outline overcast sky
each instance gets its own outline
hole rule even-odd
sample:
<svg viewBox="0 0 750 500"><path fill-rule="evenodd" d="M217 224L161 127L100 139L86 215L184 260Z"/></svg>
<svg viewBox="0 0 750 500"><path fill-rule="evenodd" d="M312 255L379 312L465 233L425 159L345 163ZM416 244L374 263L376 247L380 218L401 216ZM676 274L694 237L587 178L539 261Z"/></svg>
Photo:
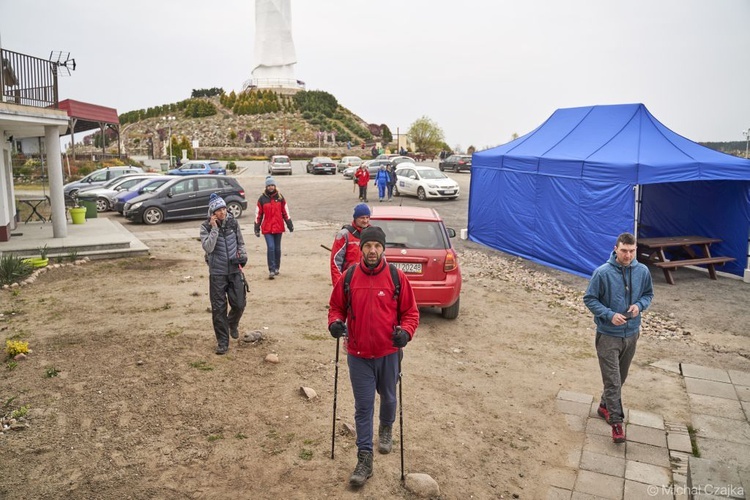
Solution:
<svg viewBox="0 0 750 500"><path fill-rule="evenodd" d="M522 135L532 130L558 108L604 104L642 102L664 125L695 141L745 141L741 131L750 128L750 0L523 0L369 0L292 0L293 36L297 54L296 77L306 82L308 90L325 90L365 120L405 132L416 118L426 115L438 123L450 145L485 147L509 142L514 132ZM254 0L0 0L0 33L2 48L44 58L52 51L69 51L78 65L72 76L60 79L60 99L76 99L116 108L119 113L188 99L192 89L216 87L239 91L253 68Z"/></svg>

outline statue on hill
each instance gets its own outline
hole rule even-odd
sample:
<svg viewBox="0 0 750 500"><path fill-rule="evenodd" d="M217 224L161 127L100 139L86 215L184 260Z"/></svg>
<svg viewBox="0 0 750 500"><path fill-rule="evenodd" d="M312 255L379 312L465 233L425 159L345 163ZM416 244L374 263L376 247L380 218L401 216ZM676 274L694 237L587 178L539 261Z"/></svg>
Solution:
<svg viewBox="0 0 750 500"><path fill-rule="evenodd" d="M294 66L297 62L291 27L291 5L290 0L255 0L255 7L256 16L255 23L255 42L254 51L256 64L252 72L252 78L244 84L243 89L252 88L275 88L298 89L304 88L304 83L296 79L294 75Z"/></svg>

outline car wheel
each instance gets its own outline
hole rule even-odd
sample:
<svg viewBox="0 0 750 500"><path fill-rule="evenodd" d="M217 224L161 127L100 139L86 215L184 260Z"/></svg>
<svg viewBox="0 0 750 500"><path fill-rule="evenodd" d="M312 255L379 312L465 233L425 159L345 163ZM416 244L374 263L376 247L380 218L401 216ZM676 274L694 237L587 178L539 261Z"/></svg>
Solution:
<svg viewBox="0 0 750 500"><path fill-rule="evenodd" d="M313 173L311 172L311 168L310 165L307 165L306 169L308 174L309 174Z"/></svg>
<svg viewBox="0 0 750 500"><path fill-rule="evenodd" d="M444 167L443 165L439 165L439 169L441 172L444 171Z"/></svg>
<svg viewBox="0 0 750 500"><path fill-rule="evenodd" d="M148 225L155 225L163 221L163 214L162 210L156 207L148 207L144 212L142 218L144 223Z"/></svg>
<svg viewBox="0 0 750 500"><path fill-rule="evenodd" d="M454 304L446 308L442 308L441 313L442 317L446 319L455 319L459 316L460 300L460 296Z"/></svg>
<svg viewBox="0 0 750 500"><path fill-rule="evenodd" d="M421 187L419 187L417 193L418 199L422 201L426 200L426 195L425 190Z"/></svg>
<svg viewBox="0 0 750 500"><path fill-rule="evenodd" d="M96 203L97 212L104 212L108 210L109 210L109 202L107 199L103 198L97 198Z"/></svg>
<svg viewBox="0 0 750 500"><path fill-rule="evenodd" d="M232 201L227 204L227 210L235 219L240 217L243 211L242 206L237 202Z"/></svg>

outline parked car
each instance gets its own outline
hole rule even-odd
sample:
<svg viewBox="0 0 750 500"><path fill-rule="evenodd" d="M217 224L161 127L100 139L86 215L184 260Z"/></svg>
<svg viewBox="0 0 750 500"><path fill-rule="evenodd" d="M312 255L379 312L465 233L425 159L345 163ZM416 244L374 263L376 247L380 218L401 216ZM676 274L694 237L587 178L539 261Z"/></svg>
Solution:
<svg viewBox="0 0 750 500"><path fill-rule="evenodd" d="M414 158L406 156L398 156L391 159L390 160L392 165L397 166L403 163L411 163L415 164L416 162Z"/></svg>
<svg viewBox="0 0 750 500"><path fill-rule="evenodd" d="M421 201L430 198L441 198L454 199L458 197L460 193L460 188L457 182L449 178L442 172L437 169L430 167L404 163L396 171L397 182L394 188L394 193L396 196L405 195L410 195L417 196Z"/></svg>
<svg viewBox="0 0 750 500"><path fill-rule="evenodd" d="M439 170L441 171L450 170L454 172L458 172L463 170L470 171L471 169L472 159L471 155L452 155L439 163Z"/></svg>
<svg viewBox="0 0 750 500"><path fill-rule="evenodd" d="M79 199L86 199L95 200L97 209L97 212L105 212L113 207L113 200L116 195L123 191L125 191L143 181L144 179L153 178L156 174L126 174L115 178L100 186L79 189L77 195Z"/></svg>
<svg viewBox="0 0 750 500"><path fill-rule="evenodd" d="M292 165L290 160L288 156L282 155L275 155L270 158L268 165L268 175L285 174L292 175Z"/></svg>
<svg viewBox="0 0 750 500"><path fill-rule="evenodd" d="M388 160L384 160L368 160L361 163L366 166L371 176L371 177L375 175L382 165L388 166L391 162ZM353 179L354 173L359 167L350 167L345 169L342 174L345 179Z"/></svg>
<svg viewBox="0 0 750 500"><path fill-rule="evenodd" d="M358 167L362 163L362 159L357 156L343 156L337 164L337 171L342 172L346 169L350 167Z"/></svg>
<svg viewBox="0 0 750 500"><path fill-rule="evenodd" d="M208 161L191 161L184 164L176 169L168 170L167 175L192 175L203 174L226 175L226 169L217 161L206 160Z"/></svg>
<svg viewBox="0 0 750 500"><path fill-rule="evenodd" d="M307 173L317 174L318 173L327 173L336 174L336 165L331 158L327 157L314 157L307 163L306 168Z"/></svg>
<svg viewBox="0 0 750 500"><path fill-rule="evenodd" d="M112 209L123 215L123 213L125 204L130 200L142 194L153 192L166 182L175 178L172 176L158 176L143 180L126 190L118 192L111 201Z"/></svg>
<svg viewBox="0 0 750 500"><path fill-rule="evenodd" d="M77 181L71 182L64 185L64 195L70 197L74 197L82 188L86 188L103 185L110 180L123 175L130 174L143 173L142 168L134 166L120 166L116 167L107 167L94 171Z"/></svg>
<svg viewBox="0 0 750 500"><path fill-rule="evenodd" d="M379 154L375 159L379 160L383 160L384 159L389 160L403 155L397 154L388 154L382 153L384 154Z"/></svg>
<svg viewBox="0 0 750 500"><path fill-rule="evenodd" d="M166 220L179 219L206 218L210 195L216 193L224 199L227 205L227 209L235 218L239 218L248 205L245 195L245 191L235 178L221 175L197 175L186 178L176 177L168 181L153 192L139 195L129 201L125 204L123 214L129 220L152 225L160 223Z"/></svg>
<svg viewBox="0 0 750 500"><path fill-rule="evenodd" d="M406 275L414 291L417 305L439 307L444 318L455 319L459 314L462 279L458 259L450 241L456 234L454 229L445 227L444 223L437 211L430 208L387 205L389 206L373 206L370 220L371 224L382 228L386 235L386 245L385 254L387 261L400 268Z"/></svg>

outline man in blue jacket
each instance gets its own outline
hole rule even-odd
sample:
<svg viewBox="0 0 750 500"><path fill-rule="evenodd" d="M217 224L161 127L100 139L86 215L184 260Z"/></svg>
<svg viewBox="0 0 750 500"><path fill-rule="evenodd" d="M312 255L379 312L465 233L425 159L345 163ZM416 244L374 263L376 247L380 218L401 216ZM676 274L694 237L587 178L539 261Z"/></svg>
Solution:
<svg viewBox="0 0 750 500"><path fill-rule="evenodd" d="M654 295L650 272L647 267L636 260L637 250L635 235L628 233L623 233L618 236L615 247L608 261L594 271L583 299L585 304L593 314L596 327L596 336L595 343L604 387L597 413L612 426L612 438L615 443L623 443L626 439L622 424L624 417L621 399L621 391L635 352L641 324L641 313L649 307Z"/></svg>

